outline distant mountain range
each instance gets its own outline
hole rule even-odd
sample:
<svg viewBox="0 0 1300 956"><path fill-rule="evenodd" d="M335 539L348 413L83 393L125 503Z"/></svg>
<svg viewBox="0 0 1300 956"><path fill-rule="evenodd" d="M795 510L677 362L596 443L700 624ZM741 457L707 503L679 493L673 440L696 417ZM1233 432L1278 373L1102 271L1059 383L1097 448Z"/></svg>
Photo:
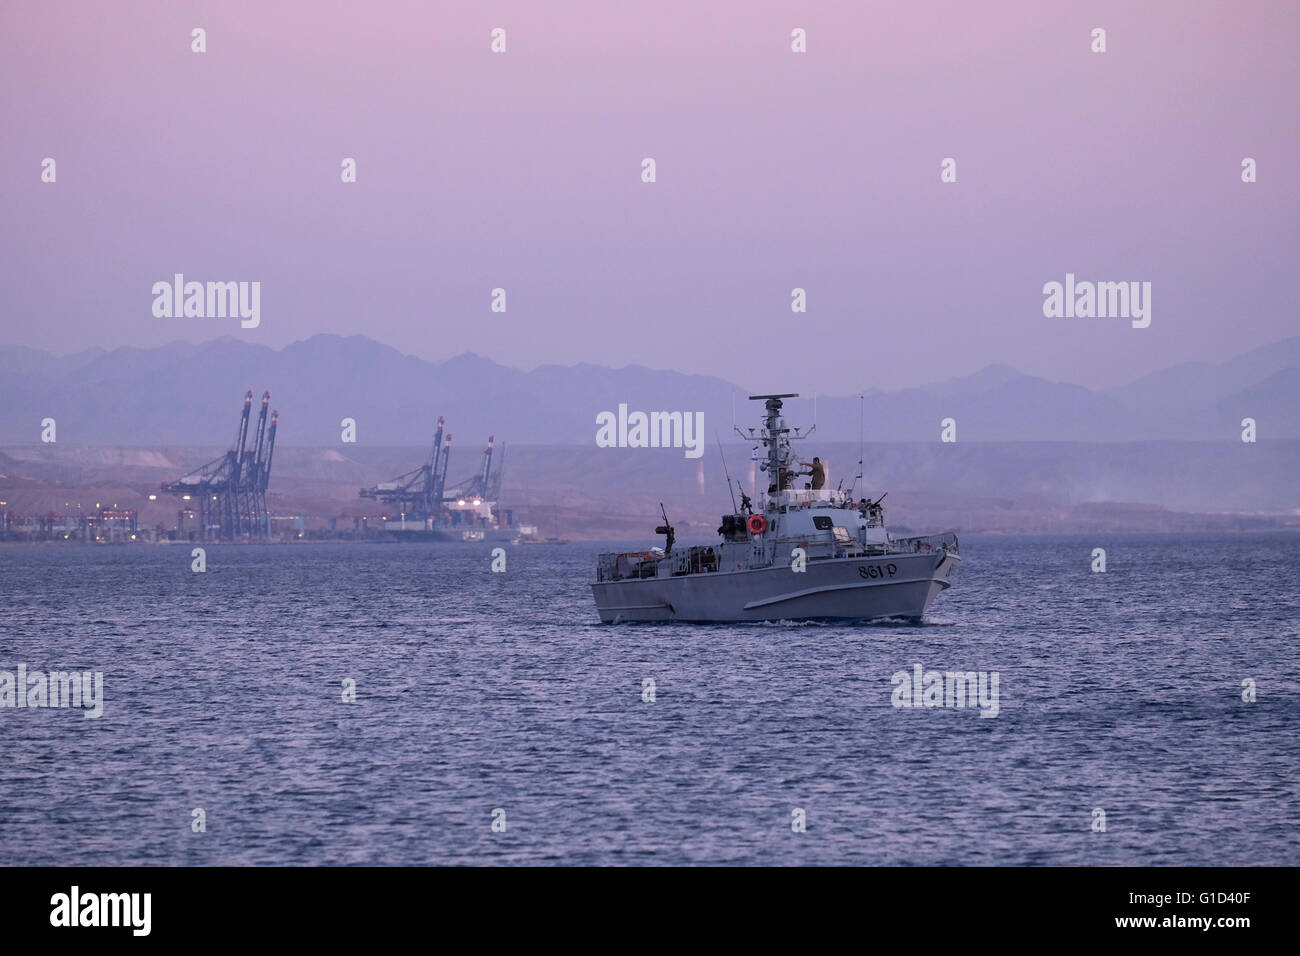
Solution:
<svg viewBox="0 0 1300 956"><path fill-rule="evenodd" d="M269 390L281 415L280 442L298 445L339 445L342 418L355 418L359 444L421 446L430 440L438 415L445 416L456 448L477 451L490 433L509 443L547 444L594 443L596 414L626 403L630 410L704 411L708 446L716 429L724 441L732 440L732 414L745 427L756 421L758 409L747 402L748 388L717 378L630 366L619 369L590 365L544 365L526 373L469 353L436 364L419 359L360 335L345 338L321 334L278 350L229 338L198 344L174 343L151 349L89 350L62 357L24 347L0 347L0 442L36 442L42 418L55 418L60 443L231 445L244 392ZM893 391L865 391L863 433L866 441L938 441L942 418L956 419L958 441L1052 441L1237 440L1245 416L1257 420L1259 440L1300 437L1300 336L1248 352L1219 364L1185 363L1156 372L1120 387L1100 391L1049 381L998 364L957 379ZM817 439L825 441L858 441L860 402L852 380L841 374L833 386L841 395L816 397ZM810 395L787 404L790 421L811 425L814 401ZM779 380L746 382L755 391L781 390Z"/></svg>

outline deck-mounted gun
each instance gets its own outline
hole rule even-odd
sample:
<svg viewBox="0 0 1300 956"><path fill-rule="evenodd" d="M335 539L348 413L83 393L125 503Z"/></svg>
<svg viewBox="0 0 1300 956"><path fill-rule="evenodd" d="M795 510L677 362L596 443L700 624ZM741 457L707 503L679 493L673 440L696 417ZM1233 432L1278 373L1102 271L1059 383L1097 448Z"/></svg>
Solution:
<svg viewBox="0 0 1300 956"><path fill-rule="evenodd" d="M663 503L661 501L660 506L664 521L663 525L659 526L654 530L656 534L665 535L666 541L665 554L671 554L675 540L675 532L668 519L666 513Z"/></svg>

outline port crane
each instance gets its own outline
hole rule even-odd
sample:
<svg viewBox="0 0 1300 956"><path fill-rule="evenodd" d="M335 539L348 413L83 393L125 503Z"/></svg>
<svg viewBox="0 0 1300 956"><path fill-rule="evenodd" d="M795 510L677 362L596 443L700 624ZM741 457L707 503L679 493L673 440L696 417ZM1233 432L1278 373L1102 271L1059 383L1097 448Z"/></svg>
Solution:
<svg viewBox="0 0 1300 956"><path fill-rule="evenodd" d="M255 444L251 449L247 445L253 395L250 389L245 396L234 446L221 457L207 463L175 481L161 483L161 491L191 502L198 516L200 538L219 537L225 539L269 537L270 525L266 499L278 421L278 411L271 411L268 425L269 391L263 393L256 428Z"/></svg>
<svg viewBox="0 0 1300 956"><path fill-rule="evenodd" d="M493 470L494 436L490 436L479 470L473 475L455 485L447 486L448 466L452 436L445 432L445 419L439 416L432 449L428 460L418 468L372 487L360 489L359 497L379 501L407 520L418 522L437 522L445 517L447 504L463 503L468 500L495 501L499 495L504 458L504 444L495 471Z"/></svg>
<svg viewBox="0 0 1300 956"><path fill-rule="evenodd" d="M360 489L360 497L380 501L416 521L421 521L437 515L441 508L451 445L451 433L445 433L445 419L440 415L428 460L418 468L372 487Z"/></svg>
<svg viewBox="0 0 1300 956"><path fill-rule="evenodd" d="M484 452L481 466L478 472L449 489L444 501L458 501L477 498L481 500L496 501L499 497L502 475L504 468L505 447L503 443L496 471L492 470L494 451L494 436L490 436Z"/></svg>

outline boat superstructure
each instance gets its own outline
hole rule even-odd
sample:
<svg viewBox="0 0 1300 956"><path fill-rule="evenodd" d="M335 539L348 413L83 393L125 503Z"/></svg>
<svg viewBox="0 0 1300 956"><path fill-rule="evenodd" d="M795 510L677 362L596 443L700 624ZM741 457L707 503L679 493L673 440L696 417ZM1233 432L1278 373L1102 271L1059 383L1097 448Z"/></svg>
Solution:
<svg viewBox="0 0 1300 956"><path fill-rule="evenodd" d="M716 544L674 548L675 536L666 514L657 532L665 536L665 547L640 552L600 554L592 590L600 617L604 623L640 621L725 622L780 620L865 621L883 619L919 620L934 597L945 588L960 558L956 533L896 538L887 530L882 499L853 501L852 489L791 489L798 465L790 441L807 437L784 423L782 401L797 394L750 396L765 403L763 426L749 432L767 451L759 466L768 479L757 508L742 490L740 506L722 517Z"/></svg>

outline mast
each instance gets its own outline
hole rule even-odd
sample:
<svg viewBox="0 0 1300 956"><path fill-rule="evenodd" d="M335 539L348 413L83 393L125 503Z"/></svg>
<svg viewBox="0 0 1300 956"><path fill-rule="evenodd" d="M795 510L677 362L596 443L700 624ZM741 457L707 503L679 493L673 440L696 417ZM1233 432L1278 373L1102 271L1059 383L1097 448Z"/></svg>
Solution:
<svg viewBox="0 0 1300 956"><path fill-rule="evenodd" d="M760 469L769 473L769 484L775 486L775 494L768 494L766 511L775 511L782 491L781 474L788 470L790 450L788 434L799 439L798 432L787 427L781 414L784 399L798 397L797 393L748 396L751 401L764 400L766 413L761 438L767 450L767 460Z"/></svg>

